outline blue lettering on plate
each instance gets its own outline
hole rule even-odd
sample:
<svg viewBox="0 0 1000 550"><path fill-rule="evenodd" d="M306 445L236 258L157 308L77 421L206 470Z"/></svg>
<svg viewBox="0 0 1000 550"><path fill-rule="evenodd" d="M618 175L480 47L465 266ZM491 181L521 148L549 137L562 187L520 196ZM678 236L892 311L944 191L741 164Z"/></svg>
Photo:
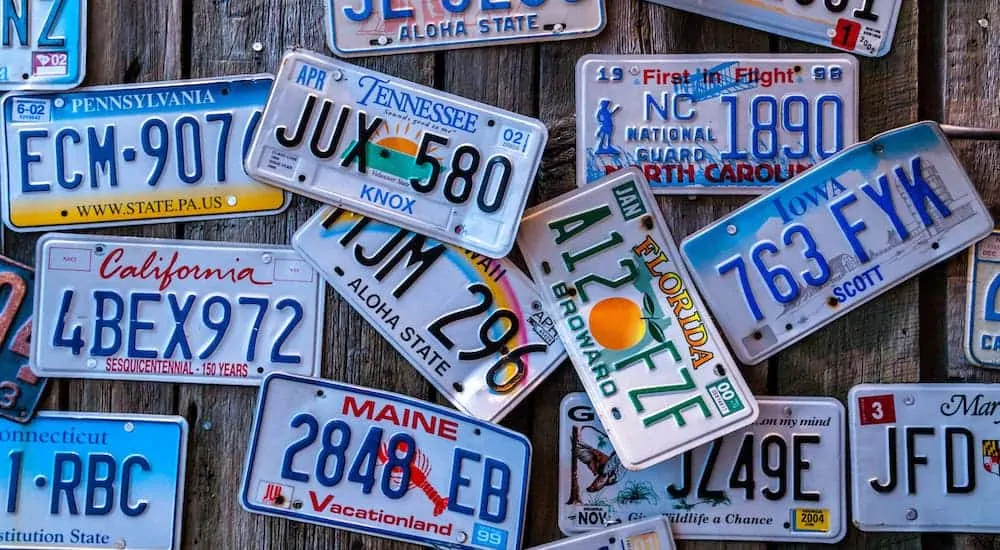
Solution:
<svg viewBox="0 0 1000 550"><path fill-rule="evenodd" d="M303 63L296 78L295 83L321 91L324 90L327 73L325 70L315 67L306 63Z"/></svg>
<svg viewBox="0 0 1000 550"><path fill-rule="evenodd" d="M361 89L366 91L357 104L367 106L370 100L374 104L415 116L431 122L444 125L471 133L475 133L479 114L429 98L416 95L409 91L393 87L390 81L380 79L370 74L359 78L358 84Z"/></svg>
<svg viewBox="0 0 1000 550"><path fill-rule="evenodd" d="M378 187L366 184L363 184L359 197L370 202L391 208L403 213L415 214L413 208L415 203L415 199L408 198L398 193L387 191Z"/></svg>

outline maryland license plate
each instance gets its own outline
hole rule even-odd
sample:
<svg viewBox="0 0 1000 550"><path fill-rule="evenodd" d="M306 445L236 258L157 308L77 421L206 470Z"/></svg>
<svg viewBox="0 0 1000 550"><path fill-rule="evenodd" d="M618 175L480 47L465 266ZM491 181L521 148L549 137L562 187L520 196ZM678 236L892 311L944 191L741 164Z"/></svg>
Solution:
<svg viewBox="0 0 1000 550"><path fill-rule="evenodd" d="M388 392L317 379L274 373L265 378L260 391L241 492L241 503L248 511L410 542L455 549L504 550L521 548L530 464L530 443L524 436L497 425L462 415L451 409Z"/></svg>
<svg viewBox="0 0 1000 550"><path fill-rule="evenodd" d="M740 372L718 334L679 257L675 245L647 183L638 169L628 168L527 211L519 233L519 245L549 312L555 317L558 332L607 432L623 467L633 470L644 469L752 423L758 413L756 403Z"/></svg>
<svg viewBox="0 0 1000 550"><path fill-rule="evenodd" d="M656 194L760 194L777 186L857 141L858 68L856 58L847 54L746 54L736 55L587 55L577 63L577 175L580 187L624 166L639 166Z"/></svg>
<svg viewBox="0 0 1000 550"><path fill-rule="evenodd" d="M547 138L547 129L539 121L306 51L295 50L285 56L266 109L262 126L252 145L246 165L253 177L320 201L356 212L490 257L501 258L510 251Z"/></svg>
<svg viewBox="0 0 1000 550"><path fill-rule="evenodd" d="M36 376L29 366L30 344L32 337L32 310L34 298L34 269L0 255L0 290L5 298L0 313L0 393L0 417L24 423L31 420L42 396L47 380Z"/></svg>
<svg viewBox="0 0 1000 550"><path fill-rule="evenodd" d="M320 365L324 294L318 274L290 247L49 233L40 239L37 246L38 270L35 288L35 336L32 340L32 368L39 374L56 377L117 379L256 386L267 371L279 370L310 375L318 372Z"/></svg>
<svg viewBox="0 0 1000 550"><path fill-rule="evenodd" d="M1000 368L1000 313L997 294L1000 289L1000 231L994 230L989 236L970 247L968 260L969 268L967 284L967 323L964 341L966 356L969 361L982 367Z"/></svg>
<svg viewBox="0 0 1000 550"><path fill-rule="evenodd" d="M3 2L0 8L0 18L3 22L3 39L0 48L0 90L35 89L68 89L77 86L83 81L85 72L87 25L87 0L22 0Z"/></svg>
<svg viewBox="0 0 1000 550"><path fill-rule="evenodd" d="M607 528L602 531L577 536L534 547L529 550L672 550L676 548L671 533L671 526L663 516L657 516L651 518Z"/></svg>
<svg viewBox="0 0 1000 550"><path fill-rule="evenodd" d="M706 227L683 241L680 249L696 283L737 356L746 364L757 364L923 270L947 258L987 235L994 226L991 216L936 122L923 122L886 132L840 153L783 186Z"/></svg>

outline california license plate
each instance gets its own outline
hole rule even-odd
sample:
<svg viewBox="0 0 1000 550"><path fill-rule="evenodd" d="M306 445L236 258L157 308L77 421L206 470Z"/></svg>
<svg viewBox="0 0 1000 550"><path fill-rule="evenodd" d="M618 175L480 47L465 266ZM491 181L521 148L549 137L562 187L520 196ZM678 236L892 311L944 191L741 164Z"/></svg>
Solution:
<svg viewBox="0 0 1000 550"><path fill-rule="evenodd" d="M87 15L87 0L22 0L4 2L0 8L0 17L4 23L3 40L0 46L0 90L31 89L68 89L79 85L84 79L86 55Z"/></svg>
<svg viewBox="0 0 1000 550"><path fill-rule="evenodd" d="M29 367L30 345L32 334L32 311L34 296L34 269L0 255L0 284L4 297L3 306L0 310L0 392L0 417L24 423L31 420L42 396L47 379L38 377Z"/></svg>
<svg viewBox="0 0 1000 550"><path fill-rule="evenodd" d="M623 467L633 470L647 468L752 423L758 413L757 405L740 372L716 330L678 255L675 245L645 179L637 168L629 168L528 210L519 231L519 244L549 312L555 317L558 332L607 432Z"/></svg>
<svg viewBox="0 0 1000 550"><path fill-rule="evenodd" d="M243 159L259 122L273 79L269 74L238 77L95 87L55 93L9 93L2 102L6 139L2 210L4 222L15 232L114 226L239 217L275 213L287 207L285 191L252 180L243 169Z"/></svg>
<svg viewBox="0 0 1000 550"><path fill-rule="evenodd" d="M980 366L995 368L1000 367L1000 307L997 300L997 293L1000 288L1000 231L994 230L989 236L970 247L968 260L969 266L967 285L967 323L964 341L966 356L970 362Z"/></svg>
<svg viewBox="0 0 1000 550"><path fill-rule="evenodd" d="M264 114L262 128L252 144L246 165L252 176L285 189L498 259L510 251L548 135L542 122L307 51L295 50L285 56Z"/></svg>
<svg viewBox="0 0 1000 550"><path fill-rule="evenodd" d="M535 547L529 550L672 550L676 548L671 533L671 527L665 518L661 516L651 518L607 528L602 531L580 535Z"/></svg>
<svg viewBox="0 0 1000 550"><path fill-rule="evenodd" d="M500 426L456 413L451 409L388 392L274 372L266 377L261 387L241 492L241 503L248 511L410 542L456 549L503 550L520 548L525 516L531 447L526 437Z"/></svg>
<svg viewBox="0 0 1000 550"><path fill-rule="evenodd" d="M923 122L886 132L842 152L781 187L708 226L683 241L680 249L697 285L738 357L746 364L757 364L930 266L945 259L987 235L993 227L992 218L936 122Z"/></svg>
<svg viewBox="0 0 1000 550"><path fill-rule="evenodd" d="M289 247L52 233L42 236L37 245L38 270L35 288L35 336L32 340L32 368L40 374L53 377L118 379L256 386L267 371L276 370L312 375L320 371L324 291L318 276L305 260Z"/></svg>
<svg viewBox="0 0 1000 550"><path fill-rule="evenodd" d="M577 63L577 176L580 187L624 166L639 166L656 194L760 194L777 186L857 141L858 68L856 58L847 54L744 54L738 55L688 54L684 55L587 55Z"/></svg>

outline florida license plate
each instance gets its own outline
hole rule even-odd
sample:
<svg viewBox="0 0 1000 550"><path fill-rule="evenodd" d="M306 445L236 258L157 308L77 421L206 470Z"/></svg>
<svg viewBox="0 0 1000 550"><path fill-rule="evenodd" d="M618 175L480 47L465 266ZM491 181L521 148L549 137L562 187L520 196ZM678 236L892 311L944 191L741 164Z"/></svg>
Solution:
<svg viewBox="0 0 1000 550"><path fill-rule="evenodd" d="M265 378L260 391L241 492L241 503L248 511L410 542L455 549L504 550L520 548L525 515L531 446L526 437L500 426L456 413L452 409L387 392L318 379L273 373Z"/></svg>
<svg viewBox="0 0 1000 550"><path fill-rule="evenodd" d="M970 247L968 263L969 267L967 285L967 323L964 341L966 356L969 361L980 366L994 368L1000 367L1000 305L997 300L997 293L1000 288L1000 230L994 230L989 236Z"/></svg>
<svg viewBox="0 0 1000 550"><path fill-rule="evenodd" d="M38 270L35 288L35 337L32 341L32 368L39 374L56 377L117 379L257 386L265 372L277 370L310 375L319 372L325 292L318 275L291 247L49 233L40 239L37 246Z"/></svg>
<svg viewBox="0 0 1000 550"><path fill-rule="evenodd" d="M259 121L273 80L270 74L185 81L96 87L56 93L10 93L2 101L5 137L3 221L13 230L19 232L113 226L238 217L275 213L287 207L285 191L251 180L242 164Z"/></svg>
<svg viewBox="0 0 1000 550"><path fill-rule="evenodd" d="M949 257L987 235L993 227L993 219L936 122L922 122L887 132L850 148L684 240L680 249L697 285L738 357L746 364L757 364L930 266Z"/></svg>
<svg viewBox="0 0 1000 550"><path fill-rule="evenodd" d="M0 417L24 423L31 420L40 401L46 384L46 379L38 377L29 367L30 345L32 338L32 312L34 297L34 269L0 255L0 290L3 290L4 300L0 315L0 387Z"/></svg>
<svg viewBox="0 0 1000 550"><path fill-rule="evenodd" d="M645 179L637 168L629 168L528 210L522 222L518 243L569 355L625 469L644 469L754 422L758 412L754 398L716 330L678 255L675 245Z"/></svg>
<svg viewBox="0 0 1000 550"><path fill-rule="evenodd" d="M535 547L529 550L672 550L676 548L671 533L671 527L665 518L661 516L651 518L606 528L602 531L580 535Z"/></svg>
<svg viewBox="0 0 1000 550"><path fill-rule="evenodd" d="M639 166L656 194L760 194L777 186L857 141L858 68L856 58L847 54L744 54L738 55L698 54L694 55L587 55L577 63L577 176L580 187L624 166Z"/></svg>
<svg viewBox="0 0 1000 550"><path fill-rule="evenodd" d="M77 86L83 81L85 72L87 25L87 0L22 0L18 2L4 2L0 10L0 16L4 23L3 40L0 46L0 90L35 89L68 89Z"/></svg>
<svg viewBox="0 0 1000 550"><path fill-rule="evenodd" d="M265 111L262 130L255 138L246 163L249 172L258 179L332 205L337 206L497 259L509 253L547 138L547 128L539 121L306 51L295 50L285 56Z"/></svg>

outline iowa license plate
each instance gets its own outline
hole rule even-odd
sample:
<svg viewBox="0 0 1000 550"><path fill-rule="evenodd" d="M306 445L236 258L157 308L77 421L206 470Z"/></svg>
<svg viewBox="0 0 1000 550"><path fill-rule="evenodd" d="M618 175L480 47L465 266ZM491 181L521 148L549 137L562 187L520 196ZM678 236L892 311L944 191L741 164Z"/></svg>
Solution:
<svg viewBox="0 0 1000 550"><path fill-rule="evenodd" d="M1000 308L997 298L997 293L1000 288L1000 231L994 230L989 236L970 247L968 260L969 268L967 287L967 323L964 341L966 356L970 362L980 366L995 368L1000 367Z"/></svg>
<svg viewBox="0 0 1000 550"><path fill-rule="evenodd" d="M34 290L34 269L0 255L0 290L4 297L3 306L0 310L0 392L0 417L24 423L30 421L39 403L46 385L46 379L38 377L29 367L30 345L32 333Z"/></svg>
<svg viewBox="0 0 1000 550"><path fill-rule="evenodd" d="M633 470L647 468L753 422L759 410L737 366L719 336L678 255L676 247L645 180L637 169L629 168L528 210L519 233L519 245L548 310L556 319L556 325L570 357L624 467Z"/></svg>
<svg viewBox="0 0 1000 550"><path fill-rule="evenodd" d="M315 271L290 247L49 233L37 242L38 273L35 288L36 336L32 341L32 368L40 374L57 377L118 379L256 386L267 371L278 370L311 375L320 367L324 290Z"/></svg>
<svg viewBox="0 0 1000 550"><path fill-rule="evenodd" d="M651 518L607 528L602 531L577 536L534 547L530 550L672 550L676 548L671 533L671 527L665 518L661 516Z"/></svg>
<svg viewBox="0 0 1000 550"><path fill-rule="evenodd" d="M730 55L706 54L696 55L587 55L577 63L577 178L581 186L624 166L639 166L656 194L759 194L777 186L857 141L858 72L856 58L847 54L754 54Z"/></svg>
<svg viewBox="0 0 1000 550"><path fill-rule="evenodd" d="M265 112L261 131L254 140L246 165L252 176L275 185L490 257L501 258L512 248L518 224L547 139L547 131L542 122L306 51L292 51L284 58Z"/></svg>
<svg viewBox="0 0 1000 550"><path fill-rule="evenodd" d="M525 512L531 448L526 437L497 425L458 414L454 410L392 393L328 381L274 373L267 376L261 387L241 493L241 503L248 511L432 546L460 549L508 550L520 548Z"/></svg>
<svg viewBox="0 0 1000 550"><path fill-rule="evenodd" d="M747 364L759 363L928 267L947 258L987 235L993 227L993 220L936 122L924 122L889 131L846 150L774 191L754 201L684 240L680 248L696 282L737 356Z"/></svg>
<svg viewBox="0 0 1000 550"><path fill-rule="evenodd" d="M68 89L79 85L84 79L86 55L87 0L21 0L4 2L0 8L0 17L4 23L3 39L0 48L0 90L33 89Z"/></svg>

